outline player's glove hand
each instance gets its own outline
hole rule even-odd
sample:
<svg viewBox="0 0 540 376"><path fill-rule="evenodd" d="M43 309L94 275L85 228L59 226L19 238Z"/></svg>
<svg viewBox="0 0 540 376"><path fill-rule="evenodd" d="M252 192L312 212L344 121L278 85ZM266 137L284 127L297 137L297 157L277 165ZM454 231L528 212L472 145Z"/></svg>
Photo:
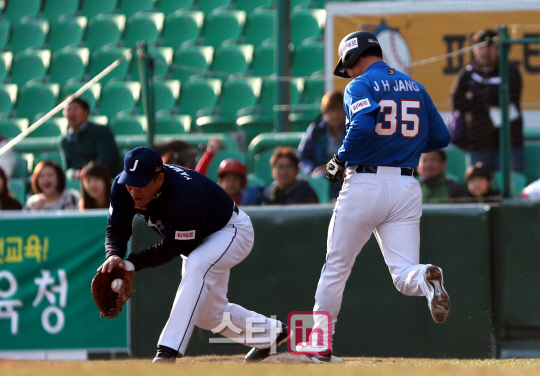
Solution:
<svg viewBox="0 0 540 376"><path fill-rule="evenodd" d="M342 170L345 166L345 162L340 160L337 156L337 154L334 154L333 158L327 163L326 167L326 171L325 171L327 179L334 183L338 182L338 180L337 176L340 170Z"/></svg>
<svg viewBox="0 0 540 376"><path fill-rule="evenodd" d="M131 263L125 261L126 268L115 268L109 273L98 273L92 280L91 288L92 296L96 305L101 312L100 317L114 318L118 316L122 310L122 307L131 296L132 292L132 286L134 279L134 271ZM121 279L123 282L118 293L113 291L110 284L116 279Z"/></svg>

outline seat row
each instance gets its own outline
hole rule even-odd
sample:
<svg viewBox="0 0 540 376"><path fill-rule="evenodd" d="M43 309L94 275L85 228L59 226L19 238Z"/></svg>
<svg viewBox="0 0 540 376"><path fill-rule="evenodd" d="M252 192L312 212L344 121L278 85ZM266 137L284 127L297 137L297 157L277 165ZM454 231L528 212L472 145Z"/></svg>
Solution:
<svg viewBox="0 0 540 376"><path fill-rule="evenodd" d="M19 1L6 1L7 5L2 13L2 17L9 20L18 20L24 17L41 17L53 20L64 15L78 15L90 18L102 13L116 13L129 16L138 12L156 11L167 14L180 9L191 10L199 10L205 13L209 13L218 8L233 9L250 12L259 7L275 7L276 0L29 0ZM325 3L338 0L290 0L291 9L304 7L323 8Z"/></svg>
<svg viewBox="0 0 540 376"><path fill-rule="evenodd" d="M265 40L274 38L276 10L262 9L251 12L247 18L245 11L227 10L217 10L205 16L202 11L188 11L182 10L169 14L166 18L163 13L153 12L141 12L128 17L121 14L100 14L88 20L82 16L63 16L50 22L45 19L28 17L15 21L4 20L0 22L0 48L9 50L15 53L30 48L46 48L54 51L67 46L84 46L93 51L105 45L114 45L128 47L135 47L138 41L144 40L151 44L176 48L185 43L192 44L202 44L217 47L226 41L258 44ZM326 14L323 9L299 9L291 12L291 43L298 44L308 38L320 38L324 27Z"/></svg>

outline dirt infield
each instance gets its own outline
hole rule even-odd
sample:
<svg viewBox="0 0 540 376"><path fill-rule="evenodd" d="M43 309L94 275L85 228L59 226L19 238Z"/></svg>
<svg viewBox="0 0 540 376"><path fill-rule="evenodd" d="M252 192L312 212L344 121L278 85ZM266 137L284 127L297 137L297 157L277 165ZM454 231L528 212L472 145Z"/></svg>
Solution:
<svg viewBox="0 0 540 376"><path fill-rule="evenodd" d="M247 365L243 363L243 355L236 356L219 356L187 357L178 360L176 364L152 364L150 359L75 362L71 361L22 361L0 360L0 375L5 376L90 376L101 375L132 376L153 375L166 376L170 375L237 376L303 375L310 376L336 375L341 376L434 376L524 376L540 375L540 359L492 360L452 360L393 358L343 358L344 363L324 365L312 364L261 364Z"/></svg>

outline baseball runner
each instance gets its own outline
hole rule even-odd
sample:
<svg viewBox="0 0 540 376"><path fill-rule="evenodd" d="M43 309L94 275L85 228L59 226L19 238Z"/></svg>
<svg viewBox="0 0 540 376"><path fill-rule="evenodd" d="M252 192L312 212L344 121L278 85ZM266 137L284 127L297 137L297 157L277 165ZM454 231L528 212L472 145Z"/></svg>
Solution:
<svg viewBox="0 0 540 376"><path fill-rule="evenodd" d="M244 259L250 253L254 240L253 228L249 217L238 208L222 188L198 172L173 165L164 165L158 153L149 148L139 147L128 152L124 161L124 170L115 179L112 187L106 239L106 260L98 269L98 273L110 273L116 268L138 271L148 267L156 267L166 263L179 256L183 257L182 279L176 295L170 315L158 341L157 354L152 362L173 362L184 355L195 325L208 330L214 329L228 319L235 326L226 326L220 334L255 348L250 353L254 359L262 359L270 354L270 345L284 343L287 337L286 325L227 301L227 291L230 269ZM127 249L127 243L132 234L132 223L134 215L142 217L163 239L160 243L136 253L132 253L124 260ZM247 335L249 322L257 322L257 334ZM124 286L127 292L131 292L130 286Z"/></svg>
<svg viewBox="0 0 540 376"><path fill-rule="evenodd" d="M433 319L439 324L446 320L450 306L449 298L443 286L443 271L437 266L419 264L419 227L422 210L422 196L419 184L413 177L413 168L418 165L420 154L446 147L451 139L445 124L422 85L384 63L380 46L375 36L365 31L358 31L348 35L341 41L338 52L340 58L334 72L336 76L353 79L346 87L344 95L344 107L347 117L347 132L343 144L327 165L326 175L329 180L336 181L339 170L346 169L346 177L334 209L328 232L327 247L327 256L316 291L314 311L326 311L331 315L333 333L341 305L345 285L357 256L373 232L378 242L396 288L405 295L416 296L426 296ZM328 351L309 356L314 362L323 363L331 361L331 344ZM315 328L322 325L315 316Z"/></svg>

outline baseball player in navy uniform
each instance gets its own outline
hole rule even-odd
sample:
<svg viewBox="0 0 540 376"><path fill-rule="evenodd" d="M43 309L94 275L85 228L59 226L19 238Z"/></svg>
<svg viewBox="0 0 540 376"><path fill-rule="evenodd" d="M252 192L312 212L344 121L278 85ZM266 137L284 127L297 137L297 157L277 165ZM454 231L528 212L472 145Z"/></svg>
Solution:
<svg viewBox="0 0 540 376"><path fill-rule="evenodd" d="M347 132L342 146L327 165L326 175L329 180L336 181L339 170L344 169L346 174L343 187L339 195L329 227L327 243L327 256L316 291L314 311L326 311L331 315L333 333L341 305L345 285L357 256L373 232L380 247L396 288L403 294L413 296L426 296L433 319L439 324L446 320L450 306L449 298L444 288L442 269L430 264L419 264L419 227L422 210L422 195L420 185L413 176L413 169L418 165L420 154L446 147L451 140L446 126L423 86L406 75L388 66L383 60L382 50L375 36L365 31L359 31L347 35L340 43L338 54L340 58L334 72L336 76L353 79L346 87L344 95L344 107L347 118L346 124ZM319 363L329 362L331 358L331 350L309 357ZM315 328L322 325L315 316Z"/></svg>
<svg viewBox="0 0 540 376"><path fill-rule="evenodd" d="M254 240L253 228L249 217L239 209L223 189L206 177L198 172L173 165L164 165L158 153L149 148L139 147L128 152L124 161L124 170L115 179L112 187L106 239L106 261L99 267L98 272L105 273L116 267L137 271L164 264L179 256L183 258L182 277L169 318L159 338L157 352L154 362L173 362L184 355L195 325L208 330L214 329L227 319L237 328L227 326L219 333L249 346L256 346L249 352L256 361L269 356L271 345L282 344L287 338L286 325L227 301L227 287L231 268L242 261L250 253ZM132 234L132 223L134 215L139 215L157 232L164 238L161 242L137 253L132 253L124 260L128 241ZM257 331L248 336L249 322L256 322Z"/></svg>

